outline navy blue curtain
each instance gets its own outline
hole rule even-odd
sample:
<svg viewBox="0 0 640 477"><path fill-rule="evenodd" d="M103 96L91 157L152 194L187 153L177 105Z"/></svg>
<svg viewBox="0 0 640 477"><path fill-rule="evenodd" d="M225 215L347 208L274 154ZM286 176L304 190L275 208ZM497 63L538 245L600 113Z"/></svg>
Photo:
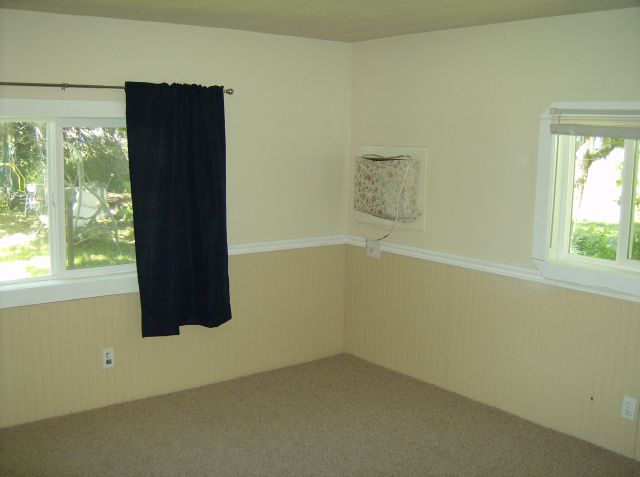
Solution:
<svg viewBox="0 0 640 477"><path fill-rule="evenodd" d="M137 268L142 314L142 337L178 335L180 325L198 325L216 327L231 319L229 292L226 216L226 161L223 87L127 82L125 86L126 96L126 115Z"/></svg>

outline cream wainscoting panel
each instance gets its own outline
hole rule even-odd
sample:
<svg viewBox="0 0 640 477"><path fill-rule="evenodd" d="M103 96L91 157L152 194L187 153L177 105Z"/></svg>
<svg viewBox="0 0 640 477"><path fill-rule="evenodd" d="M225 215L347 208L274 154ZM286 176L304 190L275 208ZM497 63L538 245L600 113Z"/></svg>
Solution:
<svg viewBox="0 0 640 477"><path fill-rule="evenodd" d="M367 258L364 249L349 245L347 255L347 286L345 322L345 351L370 361L499 408L524 418L578 437L631 457L640 458L640 447L636 446L637 424L620 418L623 395L640 396L640 304L514 278L383 252L381 259Z"/></svg>
<svg viewBox="0 0 640 477"><path fill-rule="evenodd" d="M234 317L231 322L212 330L200 327L183 327L180 336L141 339L138 294L128 294L21 307L0 310L0 427L7 426L207 384L337 354L343 350L343 337L345 274L345 247L340 245L234 256L230 257L231 294ZM101 349L114 346L116 366L110 370L101 367Z"/></svg>

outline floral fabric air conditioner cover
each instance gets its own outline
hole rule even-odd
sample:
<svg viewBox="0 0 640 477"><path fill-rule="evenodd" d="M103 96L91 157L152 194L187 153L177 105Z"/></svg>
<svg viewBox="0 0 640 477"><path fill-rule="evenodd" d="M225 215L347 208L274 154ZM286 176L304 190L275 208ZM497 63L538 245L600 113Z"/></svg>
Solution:
<svg viewBox="0 0 640 477"><path fill-rule="evenodd" d="M397 215L398 222L413 222L420 214L418 207L418 183L420 168L419 160L410 157L399 159L378 158L373 160L365 156L356 158L354 193L354 210L383 219L394 221Z"/></svg>

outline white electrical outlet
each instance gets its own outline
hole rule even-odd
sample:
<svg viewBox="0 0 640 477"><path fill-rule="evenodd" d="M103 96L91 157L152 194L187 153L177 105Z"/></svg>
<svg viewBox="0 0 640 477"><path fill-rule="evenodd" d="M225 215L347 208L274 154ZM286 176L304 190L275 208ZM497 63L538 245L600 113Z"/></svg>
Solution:
<svg viewBox="0 0 640 477"><path fill-rule="evenodd" d="M637 399L628 396L624 396L623 400L623 404L621 414L622 417L630 421L635 421L636 417L636 411L638 402Z"/></svg>
<svg viewBox="0 0 640 477"><path fill-rule="evenodd" d="M102 350L102 358L103 368L111 368L115 366L114 355L114 349L112 348L106 348Z"/></svg>
<svg viewBox="0 0 640 477"><path fill-rule="evenodd" d="M375 258L380 258L380 241L372 239L366 239L366 242L367 256Z"/></svg>

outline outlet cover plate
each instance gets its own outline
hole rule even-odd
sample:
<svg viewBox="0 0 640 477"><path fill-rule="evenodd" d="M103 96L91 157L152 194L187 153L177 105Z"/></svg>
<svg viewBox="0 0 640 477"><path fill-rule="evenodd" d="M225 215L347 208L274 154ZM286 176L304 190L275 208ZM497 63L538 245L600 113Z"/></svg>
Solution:
<svg viewBox="0 0 640 477"><path fill-rule="evenodd" d="M636 413L638 401L634 398L628 396L624 396L623 400L623 404L621 413L621 417L622 417L630 421L635 421L636 417Z"/></svg>
<svg viewBox="0 0 640 477"><path fill-rule="evenodd" d="M112 368L115 366L114 355L114 349L112 348L106 348L102 350L102 358L103 368Z"/></svg>
<svg viewBox="0 0 640 477"><path fill-rule="evenodd" d="M373 239L366 239L366 244L367 256L369 257L376 258L380 258L380 241Z"/></svg>

